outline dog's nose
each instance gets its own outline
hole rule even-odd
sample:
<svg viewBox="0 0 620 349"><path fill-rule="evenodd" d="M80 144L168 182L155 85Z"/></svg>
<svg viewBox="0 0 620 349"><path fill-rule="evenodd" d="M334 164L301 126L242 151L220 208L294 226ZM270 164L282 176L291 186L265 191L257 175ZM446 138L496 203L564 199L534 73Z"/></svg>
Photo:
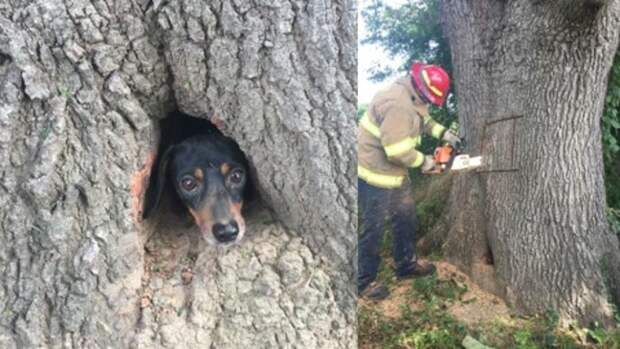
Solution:
<svg viewBox="0 0 620 349"><path fill-rule="evenodd" d="M234 220L226 224L217 223L213 225L212 230L215 237L220 243L229 242L235 240L238 235L239 231L238 225Z"/></svg>

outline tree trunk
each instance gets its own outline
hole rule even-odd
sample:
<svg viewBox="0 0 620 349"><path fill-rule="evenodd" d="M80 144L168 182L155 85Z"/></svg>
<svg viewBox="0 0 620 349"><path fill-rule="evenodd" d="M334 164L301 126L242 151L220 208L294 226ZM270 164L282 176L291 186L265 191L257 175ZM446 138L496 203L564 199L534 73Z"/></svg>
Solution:
<svg viewBox="0 0 620 349"><path fill-rule="evenodd" d="M557 311L563 320L608 321L613 317L610 296L618 297L619 253L617 238L611 234L606 219L600 124L608 74L617 45L620 27L620 3L615 0L597 2L575 1L467 1L443 0L444 29L451 46L461 127L468 144L467 153L484 155L483 171L457 176L450 198L451 229L445 246L447 255L485 287L504 297L517 309L527 313L536 313L551 309Z"/></svg>
<svg viewBox="0 0 620 349"><path fill-rule="evenodd" d="M312 1L282 0L269 2L180 0L11 1L0 6L0 302L0 348L60 347L227 348L356 347L353 255L357 217L355 179L356 3L350 0ZM264 206L249 216L246 237L238 246L222 250L204 245L197 232L165 216L147 222L141 219L142 202L159 140L159 120L175 109L211 120L237 141L250 160Z"/></svg>

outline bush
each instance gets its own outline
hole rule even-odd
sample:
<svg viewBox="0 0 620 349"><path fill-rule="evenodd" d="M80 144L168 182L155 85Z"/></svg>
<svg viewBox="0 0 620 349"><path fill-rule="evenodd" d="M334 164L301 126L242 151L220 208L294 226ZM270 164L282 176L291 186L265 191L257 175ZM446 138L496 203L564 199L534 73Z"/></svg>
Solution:
<svg viewBox="0 0 620 349"><path fill-rule="evenodd" d="M412 179L414 194L414 198L416 202L417 228L417 236L418 240L427 235L443 216L446 210L450 190L452 182L450 175L439 175L427 176L419 174L419 171L412 171Z"/></svg>

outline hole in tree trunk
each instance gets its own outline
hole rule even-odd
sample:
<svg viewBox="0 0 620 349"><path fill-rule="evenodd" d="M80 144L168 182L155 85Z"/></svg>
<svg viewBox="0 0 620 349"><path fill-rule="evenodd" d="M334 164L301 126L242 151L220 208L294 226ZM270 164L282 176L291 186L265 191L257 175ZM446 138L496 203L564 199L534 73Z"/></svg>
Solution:
<svg viewBox="0 0 620 349"><path fill-rule="evenodd" d="M483 263L487 265L494 265L494 260L493 253L490 247L491 246L487 246L487 250L485 254L483 256Z"/></svg>
<svg viewBox="0 0 620 349"><path fill-rule="evenodd" d="M155 162L152 167L144 204L145 232L145 267L148 275L156 274L164 278L179 275L184 283L192 282L188 276L200 251L206 247L205 243L224 246L233 243L246 243L247 235L243 236L248 226L256 222L257 200L255 186L245 155L234 140L223 135L215 125L206 119L197 118L175 110L160 122L160 142Z"/></svg>
<svg viewBox="0 0 620 349"><path fill-rule="evenodd" d="M0 66L7 65L5 64L11 63L11 56L8 55L1 52L0 53Z"/></svg>

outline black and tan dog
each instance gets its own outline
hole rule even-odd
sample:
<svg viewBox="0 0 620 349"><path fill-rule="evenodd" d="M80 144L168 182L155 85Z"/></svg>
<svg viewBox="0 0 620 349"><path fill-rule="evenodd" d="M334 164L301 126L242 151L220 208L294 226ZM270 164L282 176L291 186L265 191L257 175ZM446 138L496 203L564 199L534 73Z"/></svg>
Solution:
<svg viewBox="0 0 620 349"><path fill-rule="evenodd" d="M152 188L152 195L147 200L144 215L147 219L159 205L167 182L171 184L177 197L187 209L207 242L214 244L223 244L241 241L245 231L245 223L241 212L245 197L248 193L248 168L246 159L236 143L216 130L212 130L205 134L192 136L178 143L170 145L158 161L159 165Z"/></svg>

